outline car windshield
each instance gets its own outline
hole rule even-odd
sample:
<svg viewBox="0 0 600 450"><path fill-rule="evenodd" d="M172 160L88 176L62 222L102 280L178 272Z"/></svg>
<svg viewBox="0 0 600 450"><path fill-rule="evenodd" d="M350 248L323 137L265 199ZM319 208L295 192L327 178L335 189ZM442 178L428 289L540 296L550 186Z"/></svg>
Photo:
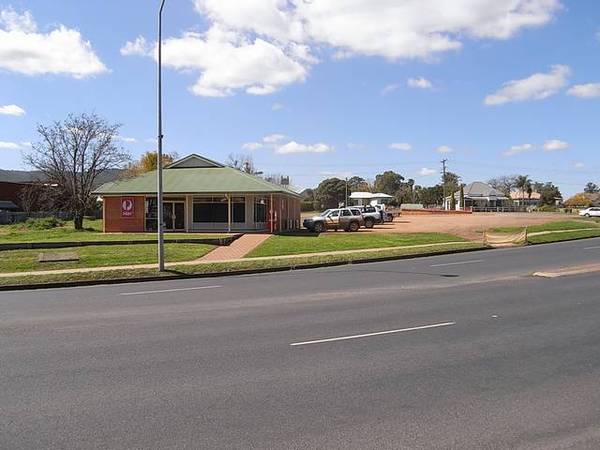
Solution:
<svg viewBox="0 0 600 450"><path fill-rule="evenodd" d="M321 217L325 217L331 210L332 209L328 209L324 211L319 214L317 214Z"/></svg>

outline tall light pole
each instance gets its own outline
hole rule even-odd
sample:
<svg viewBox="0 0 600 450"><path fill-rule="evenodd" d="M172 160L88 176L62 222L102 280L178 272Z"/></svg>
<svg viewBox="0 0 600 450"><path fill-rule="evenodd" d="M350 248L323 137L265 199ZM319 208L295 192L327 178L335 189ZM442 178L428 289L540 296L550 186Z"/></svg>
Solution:
<svg viewBox="0 0 600 450"><path fill-rule="evenodd" d="M164 255L164 223L163 198L162 165L162 143L163 139L162 126L162 12L165 4L165 0L161 0L158 16L158 33L157 90L157 128L158 132L157 141L157 215L158 251L158 269L161 273L165 270Z"/></svg>

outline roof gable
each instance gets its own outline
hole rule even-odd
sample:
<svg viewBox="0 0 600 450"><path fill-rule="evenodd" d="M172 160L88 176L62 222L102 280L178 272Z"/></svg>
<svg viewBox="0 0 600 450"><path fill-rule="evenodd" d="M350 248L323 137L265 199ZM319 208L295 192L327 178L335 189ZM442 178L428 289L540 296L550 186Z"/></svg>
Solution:
<svg viewBox="0 0 600 450"><path fill-rule="evenodd" d="M164 167L165 169L186 168L219 168L226 167L222 164L217 162L196 154L191 154L170 164Z"/></svg>

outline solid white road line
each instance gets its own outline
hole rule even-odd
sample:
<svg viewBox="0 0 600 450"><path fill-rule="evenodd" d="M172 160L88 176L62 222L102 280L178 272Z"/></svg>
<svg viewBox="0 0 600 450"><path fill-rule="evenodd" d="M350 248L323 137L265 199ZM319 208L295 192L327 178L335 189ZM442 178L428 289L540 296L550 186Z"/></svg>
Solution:
<svg viewBox="0 0 600 450"><path fill-rule="evenodd" d="M120 293L121 296L141 295L146 294L152 294L172 292L183 291L187 291L198 290L209 289L220 288L223 286L217 285L211 286L204 286L198 287L182 288L166 289L162 290L146 291L132 292Z"/></svg>
<svg viewBox="0 0 600 450"><path fill-rule="evenodd" d="M455 325L455 322L443 322L445 323L440 323L407 328L377 332L355 335L322 339L316 340L292 343L289 345L293 346L297 346L321 343L338 341L362 338L396 333L420 330L443 327Z"/></svg>
<svg viewBox="0 0 600 450"><path fill-rule="evenodd" d="M481 259L479 260L473 260L457 262L447 263L435 264L429 266L431 267L438 267L447 266L458 265L471 264L483 262L485 261Z"/></svg>
<svg viewBox="0 0 600 450"><path fill-rule="evenodd" d="M591 247L585 247L584 250L589 250L600 249L600 246L595 246Z"/></svg>

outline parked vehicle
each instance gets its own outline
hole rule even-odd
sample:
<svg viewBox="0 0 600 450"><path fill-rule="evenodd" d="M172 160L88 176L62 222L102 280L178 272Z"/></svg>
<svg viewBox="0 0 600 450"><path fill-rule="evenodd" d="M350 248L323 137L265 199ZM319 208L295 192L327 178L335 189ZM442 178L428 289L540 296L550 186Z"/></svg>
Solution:
<svg viewBox="0 0 600 450"><path fill-rule="evenodd" d="M579 211L579 215L581 216L588 217L600 217L600 207L590 207Z"/></svg>
<svg viewBox="0 0 600 450"><path fill-rule="evenodd" d="M384 209L383 205L377 204L378 205L374 205L374 206L378 211L383 218L383 222L392 222L394 219L394 215Z"/></svg>
<svg viewBox="0 0 600 450"><path fill-rule="evenodd" d="M316 216L304 220L303 226L309 230L315 232L320 233L330 229L336 230L341 229L353 232L358 231L360 227L365 225L365 221L360 210L354 207L347 207L349 208L329 209Z"/></svg>
<svg viewBox="0 0 600 450"><path fill-rule="evenodd" d="M382 216L379 210L372 206L368 205L366 206L358 206L354 207L361 212L364 219L364 224L365 228L373 228L374 225L383 223Z"/></svg>

